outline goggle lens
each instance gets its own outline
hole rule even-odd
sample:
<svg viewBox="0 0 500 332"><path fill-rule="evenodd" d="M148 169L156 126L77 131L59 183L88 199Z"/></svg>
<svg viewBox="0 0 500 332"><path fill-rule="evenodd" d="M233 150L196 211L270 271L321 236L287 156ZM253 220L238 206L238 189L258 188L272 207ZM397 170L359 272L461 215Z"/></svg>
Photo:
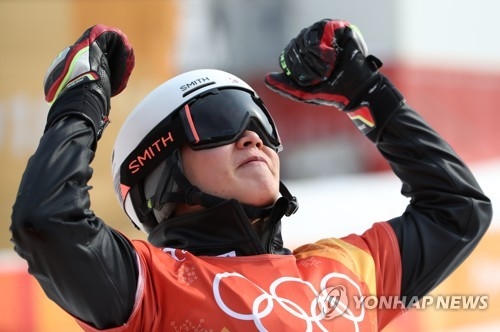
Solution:
<svg viewBox="0 0 500 332"><path fill-rule="evenodd" d="M225 89L221 90L213 90L208 92L186 105L180 111L180 116L182 120L188 143L195 150L211 148L231 143L235 141L248 129L256 131L266 145L278 151L282 149L278 133L271 117L260 100L254 97L248 92L242 90L232 89Z"/></svg>

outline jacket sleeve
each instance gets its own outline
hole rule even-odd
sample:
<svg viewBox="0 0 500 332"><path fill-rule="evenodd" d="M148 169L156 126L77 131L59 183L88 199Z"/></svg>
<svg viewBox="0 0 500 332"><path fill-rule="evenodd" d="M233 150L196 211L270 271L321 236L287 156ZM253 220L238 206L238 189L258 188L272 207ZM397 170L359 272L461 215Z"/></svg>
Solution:
<svg viewBox="0 0 500 332"><path fill-rule="evenodd" d="M447 143L413 110L404 102L401 95L387 79L385 84L376 95L372 97L372 111L375 118L382 119L383 125L368 135L376 144L379 151L389 163L392 169L402 182L402 194L410 198L410 202L402 215L389 221L397 237L400 249L402 269L401 295L409 297L416 296L421 297L430 291L442 281L464 261L476 246L490 224L492 216L492 209L490 201L483 193L470 170Z"/></svg>
<svg viewBox="0 0 500 332"><path fill-rule="evenodd" d="M45 132L36 151L29 161L23 176L13 209L11 226L12 238L17 253L28 262L30 272L38 281L48 297L72 315L99 328L113 327L123 324L131 313L134 304L137 281L136 256L131 244L124 236L104 224L90 209L89 189L88 182L92 174L92 170L89 165L94 156L95 137L94 132L88 121L72 114L61 119ZM53 107L73 108L86 107L101 107L98 100L88 93L83 93L70 99L61 97Z"/></svg>

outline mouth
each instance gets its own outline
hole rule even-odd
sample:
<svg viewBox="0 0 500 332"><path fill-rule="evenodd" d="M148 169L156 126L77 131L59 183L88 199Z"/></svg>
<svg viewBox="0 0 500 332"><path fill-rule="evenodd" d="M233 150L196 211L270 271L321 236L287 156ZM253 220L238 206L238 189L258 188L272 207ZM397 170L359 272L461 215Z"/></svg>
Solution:
<svg viewBox="0 0 500 332"><path fill-rule="evenodd" d="M266 165L268 165L265 159L261 157L257 156L251 156L243 161L240 165L240 167L250 164L255 163L263 163Z"/></svg>

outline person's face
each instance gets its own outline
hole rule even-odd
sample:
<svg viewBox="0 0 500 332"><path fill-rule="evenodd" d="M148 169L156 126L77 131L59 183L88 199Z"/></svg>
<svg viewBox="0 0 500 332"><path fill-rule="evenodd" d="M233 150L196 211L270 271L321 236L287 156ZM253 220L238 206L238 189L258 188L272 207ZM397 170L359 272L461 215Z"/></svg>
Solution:
<svg viewBox="0 0 500 332"><path fill-rule="evenodd" d="M199 188L203 192L228 199L236 199L242 203L257 206L267 206L273 204L279 196L279 158L277 153L272 149L264 145L257 133L247 130L236 142L215 148L200 150L194 150L188 147L182 148L182 162L184 174L191 183Z"/></svg>

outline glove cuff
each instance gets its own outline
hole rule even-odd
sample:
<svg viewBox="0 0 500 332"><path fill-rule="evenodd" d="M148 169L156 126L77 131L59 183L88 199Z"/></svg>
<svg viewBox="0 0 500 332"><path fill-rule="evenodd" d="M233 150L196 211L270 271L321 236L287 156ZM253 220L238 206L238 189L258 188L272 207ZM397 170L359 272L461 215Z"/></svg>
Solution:
<svg viewBox="0 0 500 332"><path fill-rule="evenodd" d="M385 126L396 112L401 109L405 101L404 96L397 90L389 79L383 75L379 73L380 79L371 86L361 102L357 103L356 107L344 110L359 130L373 142L377 143Z"/></svg>
<svg viewBox="0 0 500 332"><path fill-rule="evenodd" d="M97 84L97 81L92 83L81 85L68 90L57 98L48 113L46 126L44 132L48 130L59 120L67 116L76 116L85 119L93 129L95 134L95 143L99 140L102 135L104 128L109 124L109 120L108 116L110 107L109 98L106 94Z"/></svg>

